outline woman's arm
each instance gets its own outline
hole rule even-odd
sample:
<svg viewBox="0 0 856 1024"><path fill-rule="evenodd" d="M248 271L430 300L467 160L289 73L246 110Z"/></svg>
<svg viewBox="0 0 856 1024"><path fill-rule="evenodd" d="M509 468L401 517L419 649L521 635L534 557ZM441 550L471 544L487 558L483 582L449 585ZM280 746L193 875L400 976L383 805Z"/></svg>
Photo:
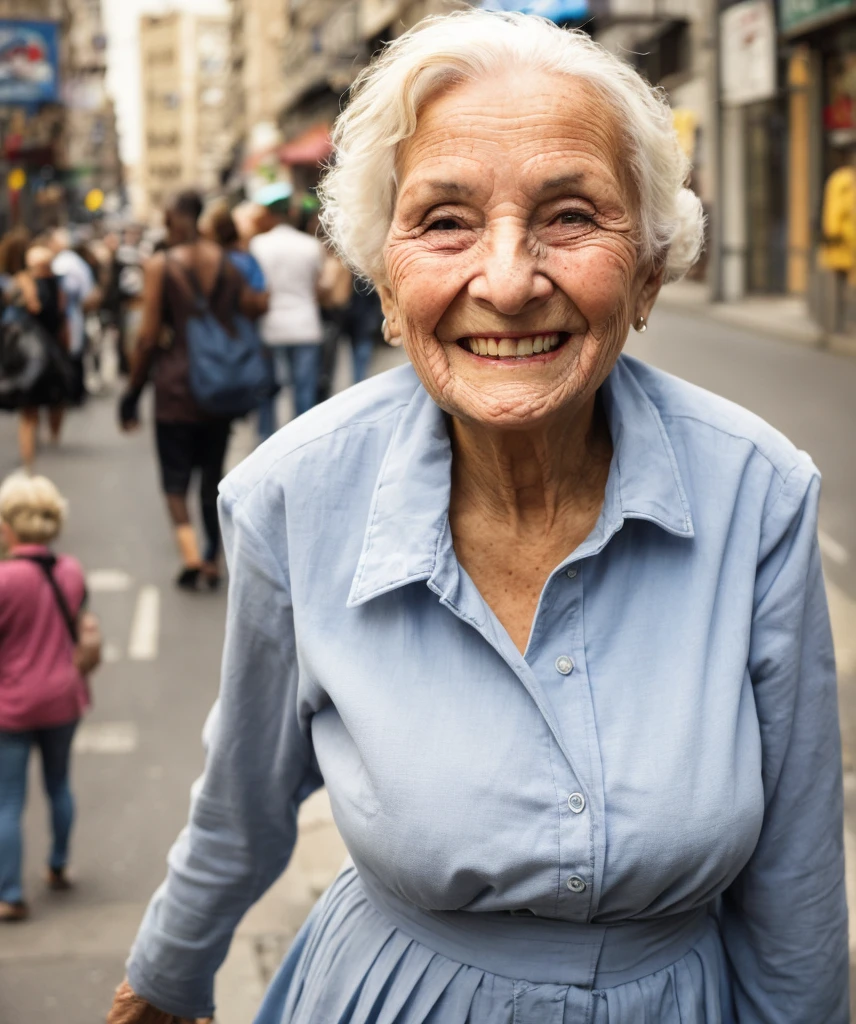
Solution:
<svg viewBox="0 0 856 1024"><path fill-rule="evenodd" d="M213 1012L213 982L240 918L285 869L296 841L298 804L321 784L309 738L298 721L297 693L298 673L291 601L285 567L280 566L237 499L224 492L220 509L230 575L229 604L218 715L214 717L204 775L193 787L190 821L170 852L168 877L151 902L128 963L128 977L133 990L154 1006L182 1017L209 1017Z"/></svg>
<svg viewBox="0 0 856 1024"><path fill-rule="evenodd" d="M240 299L240 310L243 314L251 319L256 319L268 312L269 306L269 293L265 291L257 291L248 286L242 288Z"/></svg>
<svg viewBox="0 0 856 1024"><path fill-rule="evenodd" d="M738 1024L782 1024L799 1021L844 1024L848 1021L848 926L844 877L842 773L835 665L817 536L818 475L806 459L783 484L764 525L762 557L758 568L749 667L761 733L763 781L766 807L761 837L750 861L723 897L721 920L723 938L732 973Z"/></svg>

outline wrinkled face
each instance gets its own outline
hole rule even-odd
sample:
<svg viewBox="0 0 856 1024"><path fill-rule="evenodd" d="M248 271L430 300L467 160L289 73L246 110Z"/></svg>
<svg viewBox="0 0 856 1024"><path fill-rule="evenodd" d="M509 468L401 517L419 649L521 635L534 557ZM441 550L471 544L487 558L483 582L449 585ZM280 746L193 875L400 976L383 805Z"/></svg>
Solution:
<svg viewBox="0 0 856 1024"><path fill-rule="evenodd" d="M405 348L426 389L443 409L464 420L507 429L525 429L590 401L618 358L633 320L649 313L660 285L660 272L640 264L637 248L638 211L632 185L623 172L623 149L617 124L610 110L588 85L565 76L511 72L506 77L456 86L424 105L415 134L402 145L398 158L398 196L384 252L387 280L380 290L391 329L404 337Z"/></svg>

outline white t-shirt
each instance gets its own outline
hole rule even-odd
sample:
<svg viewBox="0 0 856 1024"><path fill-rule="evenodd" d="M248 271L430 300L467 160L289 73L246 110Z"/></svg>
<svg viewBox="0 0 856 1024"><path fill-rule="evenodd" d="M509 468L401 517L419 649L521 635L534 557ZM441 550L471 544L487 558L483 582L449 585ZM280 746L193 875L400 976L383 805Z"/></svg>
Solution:
<svg viewBox="0 0 856 1024"><path fill-rule="evenodd" d="M324 249L317 239L286 225L279 225L267 233L254 237L250 244L250 251L262 267L270 296L269 312L259 320L259 328L263 341L270 346L321 342L323 335L316 289L324 258Z"/></svg>

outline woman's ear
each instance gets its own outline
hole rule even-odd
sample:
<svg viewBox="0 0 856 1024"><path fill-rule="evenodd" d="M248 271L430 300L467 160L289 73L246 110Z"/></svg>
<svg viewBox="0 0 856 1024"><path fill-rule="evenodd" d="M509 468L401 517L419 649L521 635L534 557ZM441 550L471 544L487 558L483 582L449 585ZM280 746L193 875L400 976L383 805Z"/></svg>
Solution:
<svg viewBox="0 0 856 1024"><path fill-rule="evenodd" d="M391 290L387 285L378 283L376 286L381 302L383 313L387 323L391 336L397 337L401 335L400 322L398 307Z"/></svg>
<svg viewBox="0 0 856 1024"><path fill-rule="evenodd" d="M648 320L663 283L665 272L665 262L660 262L655 265L642 285L637 297L634 315L634 321L640 316Z"/></svg>

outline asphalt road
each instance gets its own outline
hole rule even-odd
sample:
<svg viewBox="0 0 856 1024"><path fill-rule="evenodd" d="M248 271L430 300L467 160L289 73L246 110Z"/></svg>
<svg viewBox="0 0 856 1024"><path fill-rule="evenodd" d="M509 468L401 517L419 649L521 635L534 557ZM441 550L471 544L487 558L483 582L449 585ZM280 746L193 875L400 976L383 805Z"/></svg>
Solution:
<svg viewBox="0 0 856 1024"><path fill-rule="evenodd" d="M34 912L31 922L0 931L0 1024L92 1024L102 1019L145 902L163 876L165 852L186 818L189 785L201 769L200 728L216 693L225 602L223 594L185 595L170 586L177 564L158 487L149 428L128 439L115 429L112 398L102 398L70 417L62 448L42 452L38 468L53 477L71 501L71 515L61 547L78 555L89 571L93 605L102 618L109 659L95 680L95 708L81 732L73 779L80 812L73 857L78 890L61 896L44 892L40 869L46 846L45 810L35 769L26 821L28 894ZM856 361L757 337L695 315L658 309L648 334L632 338L632 353L752 408L809 451L824 474L822 519L828 577L834 588L844 632L856 626L856 542ZM856 730L855 681L848 671L841 678L843 726L849 749ZM15 468L14 419L0 416L0 476ZM248 438L239 436L233 458L248 446ZM250 1024L236 1016L222 1024Z"/></svg>

